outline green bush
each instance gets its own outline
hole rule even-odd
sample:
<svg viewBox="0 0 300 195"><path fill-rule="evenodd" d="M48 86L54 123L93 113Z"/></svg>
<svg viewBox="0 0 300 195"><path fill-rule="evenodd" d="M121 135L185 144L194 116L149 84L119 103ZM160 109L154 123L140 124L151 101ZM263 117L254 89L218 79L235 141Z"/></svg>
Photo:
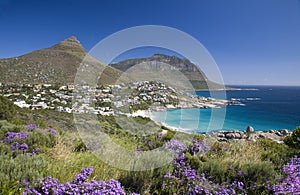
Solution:
<svg viewBox="0 0 300 195"><path fill-rule="evenodd" d="M298 149L300 149L300 126L299 126L293 131L292 135L288 136L285 137L283 141L284 141L284 143L290 147Z"/></svg>
<svg viewBox="0 0 300 195"><path fill-rule="evenodd" d="M205 159L201 157L201 159L197 156L191 155L191 154L187 152L185 156L185 160L189 165L190 163L191 168L196 169L194 170L198 170L201 167L203 163L202 160L204 161Z"/></svg>
<svg viewBox="0 0 300 195"><path fill-rule="evenodd" d="M201 163L201 165L203 166L199 166L198 171L198 173L204 173L207 175L211 176L214 180L215 182L220 183L227 181L227 179L226 175L231 164L229 163L231 162L220 162L219 159L209 159L209 161L205 163ZM200 163L198 164L200 165Z"/></svg>
<svg viewBox="0 0 300 195"><path fill-rule="evenodd" d="M276 178L277 178L277 174L274 169L274 167L272 163L267 161L263 161L259 162L252 162L247 164L241 165L241 169L243 173L244 183L247 188L250 189L254 184L255 182L259 187L259 184L264 184L268 183L272 184L274 183Z"/></svg>
<svg viewBox="0 0 300 195"><path fill-rule="evenodd" d="M31 156L27 154L22 154L18 155L14 158L10 156L4 154L0 154L1 161L0 162L0 189L2 189L16 182L20 182L20 183L24 180L28 181L32 181L38 178L47 176L47 162L44 158L43 156L39 155L35 156Z"/></svg>
<svg viewBox="0 0 300 195"><path fill-rule="evenodd" d="M10 146L4 143L0 143L0 155L11 155L11 150Z"/></svg>
<svg viewBox="0 0 300 195"><path fill-rule="evenodd" d="M15 117L16 111L16 107L9 99L2 96L0 96L0 120L6 120L10 121L11 120Z"/></svg>
<svg viewBox="0 0 300 195"><path fill-rule="evenodd" d="M120 181L127 191L136 192L138 192L142 194L161 194L161 182L165 178L163 178L165 174L171 171L172 169L171 165L167 165L162 167L145 171L132 171L126 172L123 177L121 177Z"/></svg>
<svg viewBox="0 0 300 195"><path fill-rule="evenodd" d="M255 194L268 194L269 190L263 186L268 183L273 184L278 175L274 169L274 165L271 162L265 161L250 162L245 164L242 164L238 162L233 163L229 162L222 162L218 159L209 159L208 162L201 163L203 166L198 169L198 173L205 173L206 175L211 177L213 181L220 184L225 183L230 184L235 180L242 181L245 185L245 189L247 189L247 194L253 194L253 191L255 191L254 195ZM255 190L253 190L254 186L257 186Z"/></svg>
<svg viewBox="0 0 300 195"><path fill-rule="evenodd" d="M75 142L73 150L75 152L86 152L88 148L87 147L85 143L84 143L82 139L77 139Z"/></svg>
<svg viewBox="0 0 300 195"><path fill-rule="evenodd" d="M55 143L56 145L56 136L51 133L43 133L42 131L36 130L37 131L30 132L29 136L25 139L22 141L30 146L35 147L47 147L49 148L54 147Z"/></svg>
<svg viewBox="0 0 300 195"><path fill-rule="evenodd" d="M262 139L257 141L257 144L263 149L261 153L261 157L262 161L271 161L274 165L276 170L280 170L283 165L287 163L290 159L291 158L296 154L294 150L283 144L280 144L274 141L266 139Z"/></svg>
<svg viewBox="0 0 300 195"><path fill-rule="evenodd" d="M5 138L6 134L8 131L13 132L20 132L24 131L24 126L16 125L10 123L6 121L0 121L0 140L3 140Z"/></svg>

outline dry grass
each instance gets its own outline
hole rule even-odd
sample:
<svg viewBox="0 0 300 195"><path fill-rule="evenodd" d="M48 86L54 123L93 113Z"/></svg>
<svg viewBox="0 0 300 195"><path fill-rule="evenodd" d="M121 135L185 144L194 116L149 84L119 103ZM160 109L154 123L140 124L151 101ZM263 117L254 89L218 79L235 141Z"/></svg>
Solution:
<svg viewBox="0 0 300 195"><path fill-rule="evenodd" d="M241 164L246 164L248 163L261 161L261 157L262 149L256 144L252 142L241 142L237 143L231 143L229 148L227 152L226 152L224 156L224 160L228 160L230 162L237 162Z"/></svg>
<svg viewBox="0 0 300 195"><path fill-rule="evenodd" d="M56 145L51 149L51 156L55 159L60 160L64 160L68 158L71 153L70 149L64 144L60 137L58 137Z"/></svg>

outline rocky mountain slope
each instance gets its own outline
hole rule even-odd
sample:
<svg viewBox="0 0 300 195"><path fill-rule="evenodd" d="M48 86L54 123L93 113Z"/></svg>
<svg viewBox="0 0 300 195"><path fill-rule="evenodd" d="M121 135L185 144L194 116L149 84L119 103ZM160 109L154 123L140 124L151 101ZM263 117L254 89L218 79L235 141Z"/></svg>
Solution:
<svg viewBox="0 0 300 195"><path fill-rule="evenodd" d="M191 62L187 59L183 59L176 56L170 56L162 54L154 54L153 56L146 58L142 58L130 59L119 62L114 64L109 65L124 72L128 71L132 68L137 65L140 65L150 67L150 69L161 68L162 68L162 64L164 64L168 65L177 71L180 71L189 81L195 89L207 89L207 83L209 83L214 88L218 89L224 87L216 83L209 81L204 72L203 72L196 67L196 65ZM141 74L143 74L142 72L141 70Z"/></svg>
<svg viewBox="0 0 300 195"><path fill-rule="evenodd" d="M142 58L130 59L106 66L97 59L88 54L77 39L73 35L63 41L51 47L39 50L20 56L12 58L0 59L0 82L5 83L36 83L69 84L74 83L74 79L80 65L85 58L84 65L93 67L92 72L98 71L99 69L104 68L99 80L99 84L114 84L121 76L126 78L127 72L125 75L124 72L138 64L146 63L146 66L139 70L138 74L141 78L150 77L144 68L151 69L157 68L158 74L154 73L158 77L167 77L160 72L156 64L166 64L172 67L176 72L180 71L189 82L195 89L207 89L207 83L211 84L214 88L222 88L221 85L209 81L203 72L187 59L182 59L178 57L160 54L156 54L148 58ZM168 77L175 77L177 76L172 74ZM89 77L90 73L86 73L86 77ZM185 83L181 84L186 86Z"/></svg>
<svg viewBox="0 0 300 195"><path fill-rule="evenodd" d="M73 83L77 71L80 64L86 55L88 55L78 40L73 35L63 41L49 48L39 50L14 58L0 59L0 82L7 83L61 83L59 84ZM101 83L110 83L114 81L122 72L111 67L107 66L101 78ZM101 62L90 56L87 62L95 65L104 66Z"/></svg>

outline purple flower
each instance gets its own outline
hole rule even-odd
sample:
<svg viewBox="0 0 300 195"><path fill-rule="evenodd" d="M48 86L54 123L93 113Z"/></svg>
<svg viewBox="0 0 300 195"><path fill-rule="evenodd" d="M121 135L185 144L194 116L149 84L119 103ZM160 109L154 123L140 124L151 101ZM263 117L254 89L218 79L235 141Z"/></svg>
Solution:
<svg viewBox="0 0 300 195"><path fill-rule="evenodd" d="M243 172L240 170L238 170L237 173L238 176L243 176Z"/></svg>
<svg viewBox="0 0 300 195"><path fill-rule="evenodd" d="M41 149L39 148L35 148L31 151L33 152L30 154L32 156L37 154Z"/></svg>
<svg viewBox="0 0 300 195"><path fill-rule="evenodd" d="M45 134L49 132L50 133L54 135L55 135L57 134L56 130L55 130L51 128L47 128L49 129L44 129L41 131Z"/></svg>
<svg viewBox="0 0 300 195"><path fill-rule="evenodd" d="M186 151L187 147L186 145L179 140L173 139L166 143L164 147L167 149L171 152L175 154L175 157L177 157L185 151Z"/></svg>
<svg viewBox="0 0 300 195"><path fill-rule="evenodd" d="M28 130L39 130L39 126L36 124L31 124L24 127Z"/></svg>
<svg viewBox="0 0 300 195"><path fill-rule="evenodd" d="M273 187L272 189L275 194L296 194L300 193L300 158L293 158L288 164L284 166L282 170L285 176L281 181L280 183L274 186Z"/></svg>
<svg viewBox="0 0 300 195"><path fill-rule="evenodd" d="M89 167L87 168L82 168L82 172L81 173L76 175L75 178L75 182L77 183L81 183L85 182L92 173L93 171L93 167Z"/></svg>
<svg viewBox="0 0 300 195"><path fill-rule="evenodd" d="M200 142L197 139L193 140L193 144L191 148L191 153L194 155L200 154L198 153L204 154L208 151L210 150L210 146L207 144L205 140L204 140Z"/></svg>
<svg viewBox="0 0 300 195"><path fill-rule="evenodd" d="M12 151L19 150L23 150L21 151L26 152L28 148L28 145L26 143L20 144L17 142L15 142L11 144L11 149Z"/></svg>
<svg viewBox="0 0 300 195"><path fill-rule="evenodd" d="M30 134L27 132L23 132L19 133L15 132L7 132L6 136L6 140L9 142L16 138L23 139L24 139Z"/></svg>
<svg viewBox="0 0 300 195"><path fill-rule="evenodd" d="M48 131L54 135L58 134L57 133L56 130L52 129L53 128L48 128Z"/></svg>
<svg viewBox="0 0 300 195"><path fill-rule="evenodd" d="M173 162L174 168L172 172L165 175L163 180L162 189L168 193L173 194L173 193L180 194L189 194L193 195L200 194L225 195L232 194L246 194L244 187L244 183L236 180L230 184L221 184L215 183L207 178L204 173L198 174L196 170L192 169L188 163L184 161L185 157L184 152L176 158Z"/></svg>
<svg viewBox="0 0 300 195"><path fill-rule="evenodd" d="M93 173L93 167L89 167L87 168L83 168L81 173L75 176L74 182L68 182L60 184L57 179L49 177L39 179L39 181L31 186L27 183L24 183L25 187L23 194L58 194L56 195L72 194L79 195L79 194L90 195L88 194L95 195L102 195L107 194L124 195L126 194L120 182L115 180L110 180L106 182L102 180L96 181L92 180L88 183L88 177ZM136 193L132 193L132 195L137 195Z"/></svg>
<svg viewBox="0 0 300 195"><path fill-rule="evenodd" d="M163 133L161 132L157 134L158 139L159 138L163 136Z"/></svg>

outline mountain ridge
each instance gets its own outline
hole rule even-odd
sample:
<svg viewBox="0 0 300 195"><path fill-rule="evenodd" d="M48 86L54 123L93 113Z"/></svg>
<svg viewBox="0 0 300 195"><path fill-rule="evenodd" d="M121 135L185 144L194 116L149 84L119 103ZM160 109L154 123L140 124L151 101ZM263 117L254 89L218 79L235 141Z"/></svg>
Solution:
<svg viewBox="0 0 300 195"><path fill-rule="evenodd" d="M109 65L115 68L124 72L131 69L132 68L137 65L140 65L144 63L149 63L148 66L152 66L151 65L150 63L157 62L164 64L170 65L172 67L183 74L189 81L193 88L197 90L208 89L208 88L213 89L224 89L224 86L220 84L210 81L202 70L201 70L193 63L187 59L186 58L182 58L175 56L171 56L163 54L155 54L149 57L139 58L128 59L116 63L110 64Z"/></svg>
<svg viewBox="0 0 300 195"><path fill-rule="evenodd" d="M7 83L51 83L60 84L73 83L78 69L84 59L92 59L91 64L104 65L103 63L92 57L88 54L75 36L72 36L50 47L33 51L27 54L11 58L6 58L0 59L0 66L1 70L0 75L0 82ZM121 72L111 67L107 67L102 76L102 81L104 84L108 84L114 81ZM90 57L92 58L85 58Z"/></svg>
<svg viewBox="0 0 300 195"><path fill-rule="evenodd" d="M114 84L119 79L122 74L126 76L126 70L138 64L145 62L161 62L171 66L185 75L195 89L207 89L209 84L211 89L211 87L219 89L224 87L221 85L210 81L202 71L198 69L196 65L186 59L175 56L170 56L163 54L155 54L147 58L141 58L129 59L116 63L107 65L87 53L78 39L74 36L70 36L62 41L47 48L36 50L24 55L11 58L4 58L0 59L0 82L5 83L28 83L33 84L38 83L61 84L69 84L74 83L74 80L81 64L82 63L91 65L95 71L102 69L102 73L99 77L99 84Z"/></svg>

